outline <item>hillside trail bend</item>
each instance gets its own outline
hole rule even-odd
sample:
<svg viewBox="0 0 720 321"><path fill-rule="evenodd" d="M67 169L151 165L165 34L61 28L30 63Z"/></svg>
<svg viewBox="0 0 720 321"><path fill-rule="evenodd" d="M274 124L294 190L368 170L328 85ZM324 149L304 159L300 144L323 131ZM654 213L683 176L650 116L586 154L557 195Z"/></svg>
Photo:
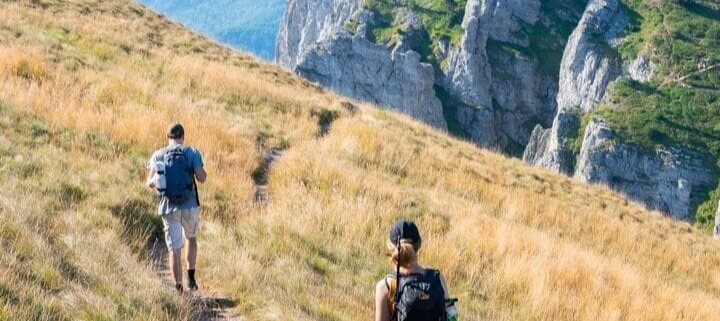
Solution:
<svg viewBox="0 0 720 321"><path fill-rule="evenodd" d="M273 164L282 157L283 150L279 148L273 148L269 149L260 142L257 147L261 155L261 160L259 166L255 170L252 175L254 183L254 193L253 197L255 206L261 206L266 205L270 198L269 183L270 170ZM326 110L322 111L313 111L313 114L318 118L316 138L322 139L329 135L333 122L338 119L339 115ZM349 102L343 102L343 108L353 117L357 111L357 106Z"/></svg>
<svg viewBox="0 0 720 321"><path fill-rule="evenodd" d="M201 287L199 291L187 291L183 293L183 297L191 306L191 320L204 321L241 321L246 319L239 316L230 316L230 309L237 304L233 299L214 295ZM271 166L282 157L282 149L266 149L259 145L262 157L261 163L252 176L255 186L253 193L254 206L263 206L269 201L270 195L268 186ZM155 233L148 238L146 249L151 266L166 287L174 291L174 281L168 266L168 257L169 253L165 242L163 233ZM332 122L338 117L319 117L317 138L322 139L330 133ZM352 116L358 108L352 103L344 103L343 106Z"/></svg>

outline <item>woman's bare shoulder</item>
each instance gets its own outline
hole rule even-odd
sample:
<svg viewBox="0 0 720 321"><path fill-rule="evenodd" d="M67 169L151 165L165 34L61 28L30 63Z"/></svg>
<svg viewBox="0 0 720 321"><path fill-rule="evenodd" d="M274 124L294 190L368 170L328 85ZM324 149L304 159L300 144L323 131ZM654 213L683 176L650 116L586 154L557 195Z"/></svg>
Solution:
<svg viewBox="0 0 720 321"><path fill-rule="evenodd" d="M377 282L376 287L376 292L379 293L388 293L388 288L387 277L384 277Z"/></svg>

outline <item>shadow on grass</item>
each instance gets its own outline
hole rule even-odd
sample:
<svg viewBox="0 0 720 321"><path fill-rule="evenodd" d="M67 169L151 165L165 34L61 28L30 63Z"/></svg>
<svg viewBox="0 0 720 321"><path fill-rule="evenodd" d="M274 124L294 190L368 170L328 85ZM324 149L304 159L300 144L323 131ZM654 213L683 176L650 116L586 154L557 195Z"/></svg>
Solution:
<svg viewBox="0 0 720 321"><path fill-rule="evenodd" d="M109 209L113 216L119 219L123 226L123 230L121 234L123 239L133 252L140 256L141 259L147 259L147 251L146 253L147 240L154 235L162 235L162 220L155 212L150 204L146 200L130 198L124 200L118 204L112 205Z"/></svg>
<svg viewBox="0 0 720 321"><path fill-rule="evenodd" d="M191 303L194 308L195 313L193 320L206 321L225 319L227 310L228 310L237 306L237 301L229 298L220 298L212 297L196 296L191 301Z"/></svg>
<svg viewBox="0 0 720 321"><path fill-rule="evenodd" d="M685 1L681 1L681 4L684 8L693 13L711 20L720 21L720 10L715 9L705 5L695 2Z"/></svg>

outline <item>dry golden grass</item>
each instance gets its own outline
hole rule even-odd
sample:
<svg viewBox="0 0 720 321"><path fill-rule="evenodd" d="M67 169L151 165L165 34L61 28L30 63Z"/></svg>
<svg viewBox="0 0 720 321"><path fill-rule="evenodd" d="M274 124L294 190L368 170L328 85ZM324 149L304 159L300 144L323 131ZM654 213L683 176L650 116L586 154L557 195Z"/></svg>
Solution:
<svg viewBox="0 0 720 321"><path fill-rule="evenodd" d="M371 318L373 284L390 269L382 253L389 223L401 217L417 220L425 237L422 262L444 270L465 320L720 320L716 312L720 306L720 247L701 231L650 212L603 187L586 185L461 142L397 114L364 106L351 113L341 98L275 68L215 44L132 3L76 1L0 2L0 157L2 168L0 233L4 251L0 255L0 319L177 319L190 318L188 308L168 293L143 262L143 239L158 228L151 195L142 186L145 159L163 143L162 133L168 123L178 119L186 125L189 143L203 151L210 179L201 189L204 219L198 275L202 285L238 301L234 312L250 320L358 320ZM261 164L261 149L282 148L286 151L270 172L270 202L264 207L253 206L253 173ZM329 135L318 138L319 114L340 112Z"/></svg>

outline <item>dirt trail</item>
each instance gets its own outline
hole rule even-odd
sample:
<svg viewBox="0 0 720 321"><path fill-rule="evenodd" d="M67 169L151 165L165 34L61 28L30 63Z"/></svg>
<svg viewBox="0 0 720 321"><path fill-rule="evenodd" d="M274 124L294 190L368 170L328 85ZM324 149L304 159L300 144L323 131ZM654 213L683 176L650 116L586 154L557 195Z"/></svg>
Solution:
<svg viewBox="0 0 720 321"><path fill-rule="evenodd" d="M665 85L669 83L674 82L684 86L688 86L693 87L685 83L686 80L693 76L714 70L720 68L720 64L713 64L715 65L705 66L699 67L698 70L689 73L683 76L679 76L674 78L670 78L664 81L661 85ZM717 90L712 88L709 90ZM705 88L699 88L702 89L707 89Z"/></svg>
<svg viewBox="0 0 720 321"><path fill-rule="evenodd" d="M264 144L264 139L258 139L258 148L262 154L262 159L258 167L253 171L252 176L255 185L254 190L254 205L264 205L269 201L270 195L268 186L270 169L273 164L282 157L282 150L277 148L267 149ZM316 109L310 113L317 118L317 138L321 139L325 137L330 133L333 122L340 117L340 112L326 109ZM358 107L348 101L341 104L351 116L357 112Z"/></svg>
<svg viewBox="0 0 720 321"><path fill-rule="evenodd" d="M203 321L241 321L245 319L241 317L231 317L228 310L237 304L230 298L226 298L215 296L202 289L202 279L198 278L201 286L200 290L196 291L187 291L183 294L183 298L191 305L193 314L190 320ZM164 285L173 291L175 291L171 273L168 267L168 251L162 234L157 234L150 237L147 243L147 250L150 263L153 269L163 281Z"/></svg>
<svg viewBox="0 0 720 321"><path fill-rule="evenodd" d="M269 199L269 190L268 186L269 180L269 174L270 168L274 162L278 160L282 156L282 152L276 148L271 150L262 150L262 160L260 165L254 172L252 176L255 184L254 197L255 203L259 205L267 203Z"/></svg>

